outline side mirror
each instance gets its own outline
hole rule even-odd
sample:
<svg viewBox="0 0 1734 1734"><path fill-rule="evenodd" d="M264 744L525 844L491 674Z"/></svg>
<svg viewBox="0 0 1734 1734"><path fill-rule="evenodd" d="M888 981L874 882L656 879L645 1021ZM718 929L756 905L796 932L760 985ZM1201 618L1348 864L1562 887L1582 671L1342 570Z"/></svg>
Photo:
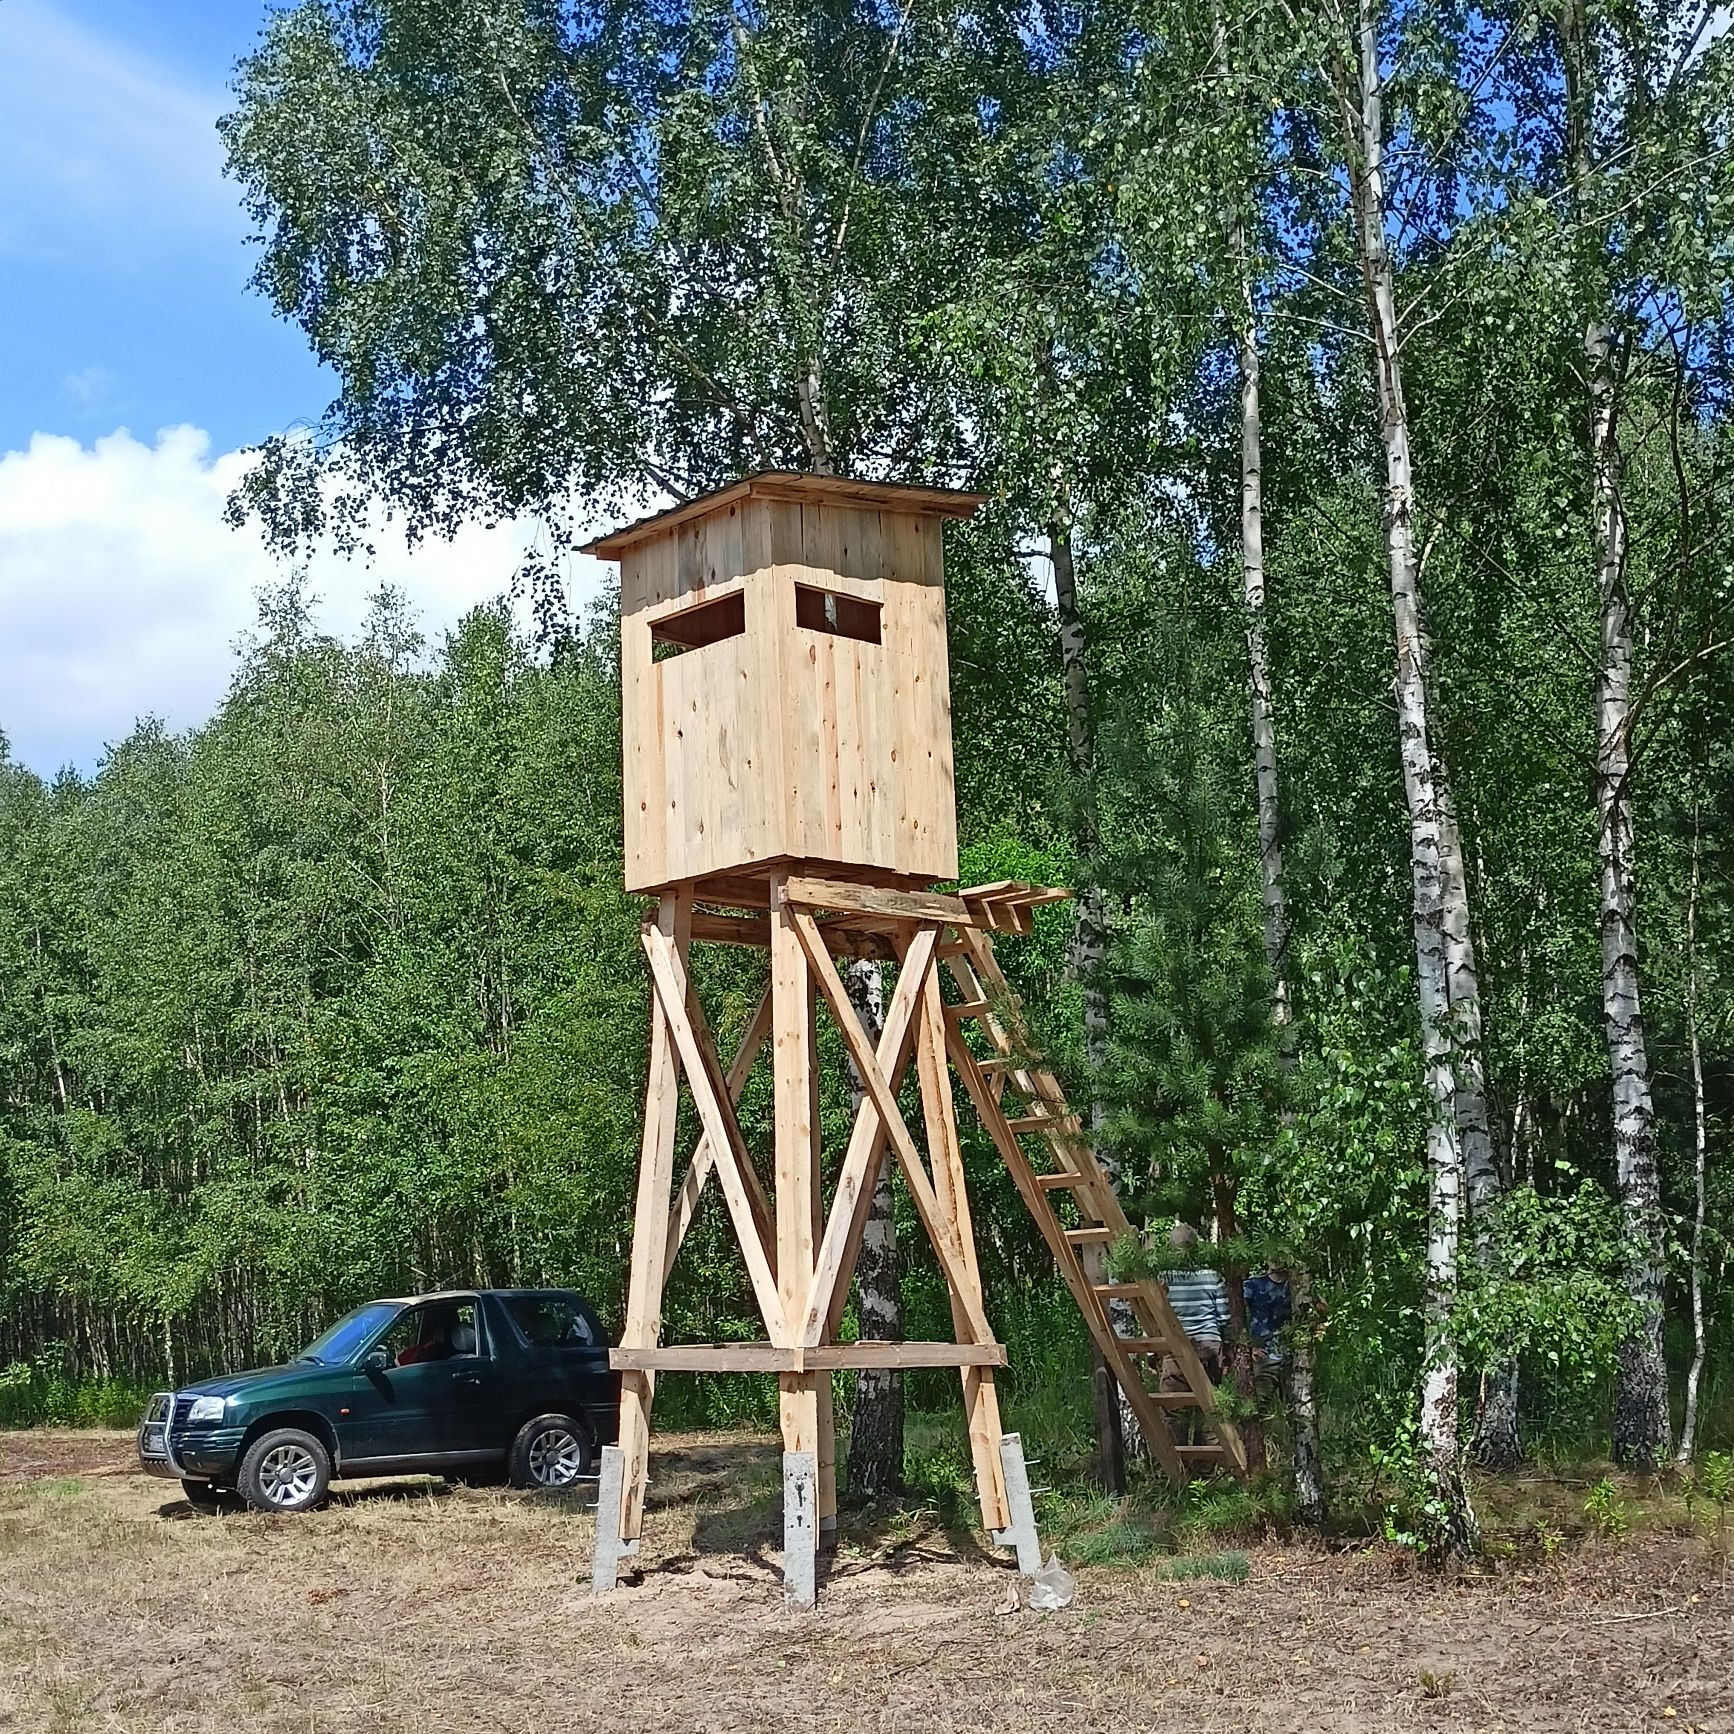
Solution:
<svg viewBox="0 0 1734 1734"><path fill-rule="evenodd" d="M375 1345L364 1355L360 1364L363 1371L370 1372L385 1371L393 1365L393 1358L389 1350L383 1345Z"/></svg>

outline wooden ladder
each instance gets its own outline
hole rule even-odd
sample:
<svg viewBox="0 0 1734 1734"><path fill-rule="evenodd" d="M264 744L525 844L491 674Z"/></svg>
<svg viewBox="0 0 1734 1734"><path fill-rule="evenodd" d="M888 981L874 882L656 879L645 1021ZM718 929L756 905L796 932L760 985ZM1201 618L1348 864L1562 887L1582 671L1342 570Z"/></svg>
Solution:
<svg viewBox="0 0 1734 1734"><path fill-rule="evenodd" d="M1082 1124L1035 1047L1021 1007L994 955L991 937L980 927L957 926L939 950L962 999L945 1007L948 1054L1054 1258L1104 1360L1123 1390L1152 1456L1174 1482L1222 1468L1244 1480L1247 1460L1238 1430L1218 1408L1214 1387L1158 1280L1112 1281L1106 1273L1106 1250L1132 1229ZM1214 1439L1205 1443L1179 1443L1167 1423L1168 1413L1197 1409ZM1169 1357L1185 1382L1185 1390L1163 1392L1145 1380ZM1112 1319L1115 1302L1130 1310L1138 1335L1121 1336ZM980 1028L992 1052L978 1057L963 1037L969 1022ZM1025 912L1002 904L1007 931L1028 931ZM1008 1115L1003 1095L1009 1086L1024 1102ZM1063 1222L1057 1208L1063 1200L1075 1206L1076 1223ZM1023 1141L1036 1140L1042 1167L1032 1165ZM962 893L967 902L980 896L973 888Z"/></svg>

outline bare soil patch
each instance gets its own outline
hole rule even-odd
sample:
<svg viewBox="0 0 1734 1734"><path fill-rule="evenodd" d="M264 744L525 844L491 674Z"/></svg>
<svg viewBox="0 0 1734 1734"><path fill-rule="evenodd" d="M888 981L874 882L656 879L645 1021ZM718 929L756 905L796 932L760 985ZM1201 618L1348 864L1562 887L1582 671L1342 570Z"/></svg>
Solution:
<svg viewBox="0 0 1734 1734"><path fill-rule="evenodd" d="M1061 1615L997 1614L1014 1574L972 1541L907 1517L845 1540L812 1617L780 1608L776 1460L772 1446L726 1436L669 1436L658 1441L641 1582L600 1602L587 1594L592 1520L582 1506L417 1480L358 1487L307 1518L195 1517L172 1484L134 1472L129 1435L47 1433L0 1435L0 1729L137 1734L518 1734L622 1728L704 1734L744 1731L1140 1731L1626 1730L1646 1726L1734 1733L1734 1593L1724 1556L1702 1538L1649 1533L1613 1548L1593 1544L1532 1568L1453 1578L1421 1576L1379 1553L1254 1546L1248 1582L1167 1582L1151 1570L1081 1569L1079 1603Z"/></svg>

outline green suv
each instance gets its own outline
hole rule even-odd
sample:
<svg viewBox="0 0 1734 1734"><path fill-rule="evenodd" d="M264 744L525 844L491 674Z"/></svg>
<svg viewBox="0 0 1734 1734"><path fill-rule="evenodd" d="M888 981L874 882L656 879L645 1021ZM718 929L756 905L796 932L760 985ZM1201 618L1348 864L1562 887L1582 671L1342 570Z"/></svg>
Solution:
<svg viewBox="0 0 1734 1734"><path fill-rule="evenodd" d="M333 1477L367 1477L401 1473L464 1475L503 1471L517 1487L559 1489L591 1473L597 1449L618 1437L619 1377L610 1370L607 1339L588 1301L565 1289L456 1291L366 1303L335 1323L290 1364L212 1379L152 1397L138 1434L139 1460L146 1471L177 1479L197 1508L216 1510L237 1494L257 1511L295 1512L320 1504Z"/></svg>

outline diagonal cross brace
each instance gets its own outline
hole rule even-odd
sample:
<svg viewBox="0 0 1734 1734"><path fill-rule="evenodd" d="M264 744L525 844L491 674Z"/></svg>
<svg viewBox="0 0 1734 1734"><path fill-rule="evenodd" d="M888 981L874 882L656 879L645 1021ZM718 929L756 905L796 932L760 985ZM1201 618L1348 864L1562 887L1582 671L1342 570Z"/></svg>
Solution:
<svg viewBox="0 0 1734 1734"><path fill-rule="evenodd" d="M967 1263L956 1243L899 1108L894 1091L884 1073L813 917L803 909L791 907L789 913L795 930L868 1095L877 1110L918 1213L975 1342L991 1342L991 1330L969 1274Z"/></svg>
<svg viewBox="0 0 1734 1734"><path fill-rule="evenodd" d="M838 1295L846 1287L859 1243L860 1231L877 1182L886 1136L882 1117L871 1093L863 1095L836 1185L799 1331L802 1344L819 1345L828 1333ZM875 1061L894 1089L907 1064L911 1046L911 1033L924 982L932 968L938 929L928 925L917 934L902 965L894 995L884 1020ZM852 1002L848 1002L852 1022L855 1016Z"/></svg>
<svg viewBox="0 0 1734 1734"><path fill-rule="evenodd" d="M664 1271L672 1267L695 1216L704 1186L715 1161L708 1134L701 1133L669 1213ZM724 1080L730 1102L737 1104L760 1051L769 1034L771 1019L771 994L767 984Z"/></svg>
<svg viewBox="0 0 1734 1734"><path fill-rule="evenodd" d="M763 1195L750 1161L732 1102L716 1074L714 1056L700 1039L689 1013L686 974L670 940L655 926L645 926L642 938L659 1000L709 1144L714 1165L771 1342L787 1347L789 1332L770 1255Z"/></svg>

